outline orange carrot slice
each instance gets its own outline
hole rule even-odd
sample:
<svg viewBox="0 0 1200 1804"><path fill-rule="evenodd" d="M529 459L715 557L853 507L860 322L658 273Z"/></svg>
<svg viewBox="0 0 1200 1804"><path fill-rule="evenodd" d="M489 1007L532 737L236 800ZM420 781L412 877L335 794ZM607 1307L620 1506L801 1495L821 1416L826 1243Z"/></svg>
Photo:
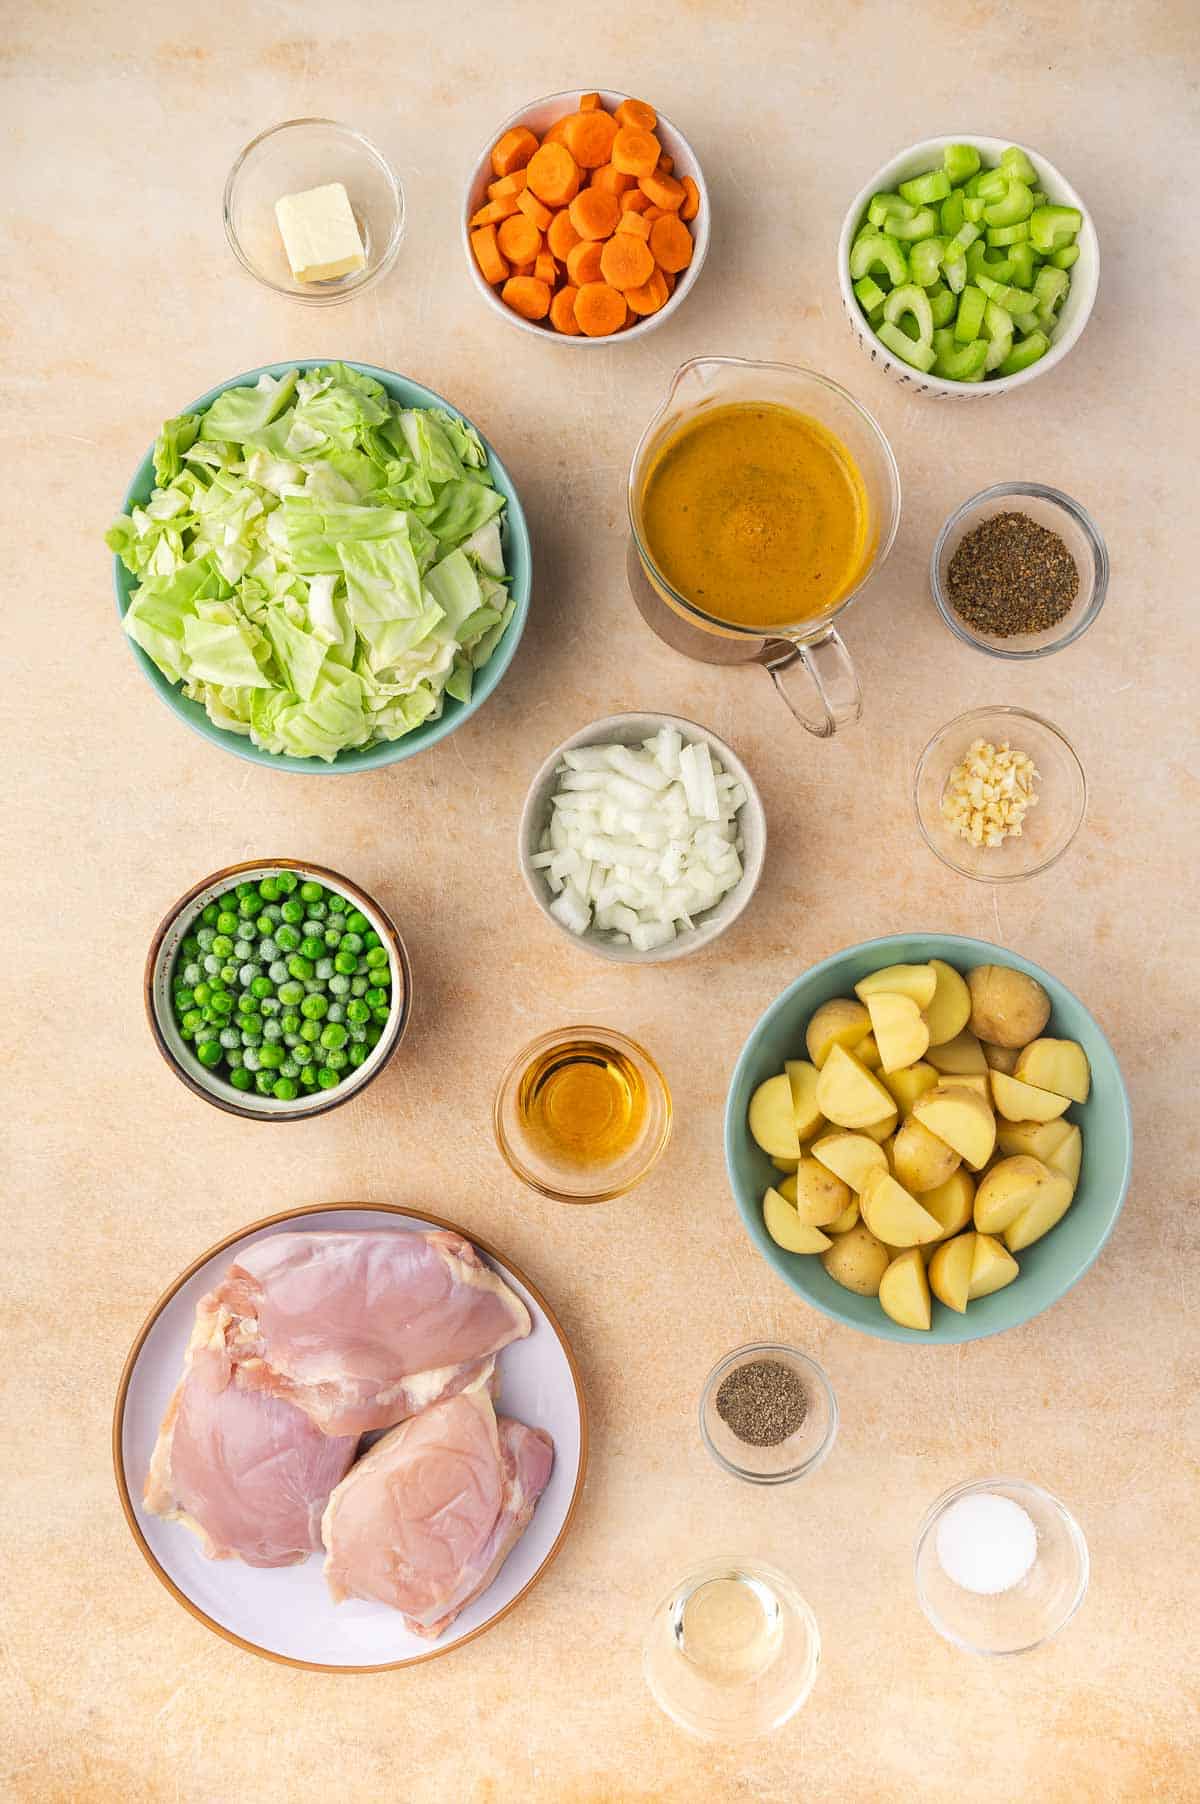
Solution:
<svg viewBox="0 0 1200 1804"><path fill-rule="evenodd" d="M582 240L568 253L567 268L569 281L577 287L598 283L600 279L600 261L601 245L599 241Z"/></svg>
<svg viewBox="0 0 1200 1804"><path fill-rule="evenodd" d="M501 291L502 298L509 307L528 320L537 320L545 317L549 312L551 297L550 286L534 277L513 276L506 281Z"/></svg>
<svg viewBox="0 0 1200 1804"><path fill-rule="evenodd" d="M664 174L671 175L674 168L674 159L669 155L665 153L660 156L657 168Z"/></svg>
<svg viewBox="0 0 1200 1804"><path fill-rule="evenodd" d="M534 265L534 276L545 283L552 291L557 283L558 271L557 264L553 255L548 251L543 250L537 255Z"/></svg>
<svg viewBox="0 0 1200 1804"><path fill-rule="evenodd" d="M578 108L579 112L584 113L595 111L601 107L600 94L594 91L581 95Z"/></svg>
<svg viewBox="0 0 1200 1804"><path fill-rule="evenodd" d="M681 182L685 196L679 210L679 218L684 221L689 221L695 218L698 214L700 202L700 194L696 182L689 176L683 176Z"/></svg>
<svg viewBox="0 0 1200 1804"><path fill-rule="evenodd" d="M615 119L602 109L589 112L580 112L567 118L564 128L564 142L580 167L586 169L598 168L608 162L613 142L619 129Z"/></svg>
<svg viewBox="0 0 1200 1804"><path fill-rule="evenodd" d="M655 264L649 245L628 233L618 233L603 245L600 263L602 280L611 287L622 290L643 285L653 276Z"/></svg>
<svg viewBox="0 0 1200 1804"><path fill-rule="evenodd" d="M547 231L553 217L553 212L531 192L527 188L515 197L514 205L541 231Z"/></svg>
<svg viewBox="0 0 1200 1804"><path fill-rule="evenodd" d="M576 231L571 221L568 208L554 214L546 235L546 242L551 253L559 261L565 263L570 252L580 241L580 236Z"/></svg>
<svg viewBox="0 0 1200 1804"><path fill-rule="evenodd" d="M563 144L544 142L527 163L527 185L539 199L555 209L568 205L580 189L580 171L571 153Z"/></svg>
<svg viewBox="0 0 1200 1804"><path fill-rule="evenodd" d="M620 103L615 110L615 117L620 127L630 126L639 128L647 132L653 132L657 124L657 114L646 102L631 98Z"/></svg>
<svg viewBox="0 0 1200 1804"><path fill-rule="evenodd" d="M509 195L494 201L490 201L476 211L471 217L469 223L472 228L498 224L517 211L517 199Z"/></svg>
<svg viewBox="0 0 1200 1804"><path fill-rule="evenodd" d="M661 151L659 141L650 131L634 126L622 126L613 140L610 159L616 169L639 178L650 174L656 167Z"/></svg>
<svg viewBox="0 0 1200 1804"><path fill-rule="evenodd" d="M640 178L638 185L643 193L647 195L652 204L667 211L674 211L680 208L685 197L683 185L672 176L656 169L650 175Z"/></svg>
<svg viewBox="0 0 1200 1804"><path fill-rule="evenodd" d="M522 214L518 213L501 223L496 237L501 252L511 263L519 265L532 262L542 247L542 235L533 222Z"/></svg>
<svg viewBox="0 0 1200 1804"><path fill-rule="evenodd" d="M579 287L575 300L575 318L583 333L591 337L606 336L618 330L625 322L627 311L623 295L613 287L601 281L587 283Z"/></svg>
<svg viewBox="0 0 1200 1804"><path fill-rule="evenodd" d="M505 133L493 148L491 155L493 171L497 177L504 177L516 170L526 167L538 148L538 140L529 129L520 125Z"/></svg>
<svg viewBox="0 0 1200 1804"><path fill-rule="evenodd" d="M664 277L661 271L656 268L649 281L640 287L623 291L627 304L635 315L646 316L659 311L669 297Z"/></svg>
<svg viewBox="0 0 1200 1804"><path fill-rule="evenodd" d="M604 190L589 187L580 191L571 202L569 210L570 222L581 239L596 240L608 238L614 230L619 216L618 198Z"/></svg>
<svg viewBox="0 0 1200 1804"><path fill-rule="evenodd" d="M620 196L635 186L635 179L632 175L616 170L611 163L606 163L593 171L591 178L591 186Z"/></svg>
<svg viewBox="0 0 1200 1804"><path fill-rule="evenodd" d="M580 335L581 329L575 317L574 306L578 291L573 285L568 284L560 288L553 296L549 312L550 321L555 330L565 335L574 336Z"/></svg>
<svg viewBox="0 0 1200 1804"><path fill-rule="evenodd" d="M633 211L623 213L616 228L616 235L630 234L645 242L649 240L651 223L644 214Z"/></svg>
<svg viewBox="0 0 1200 1804"><path fill-rule="evenodd" d="M509 266L499 250L494 226L488 225L471 232L470 240L475 256L485 280L494 285L505 281L510 274Z"/></svg>
<svg viewBox="0 0 1200 1804"><path fill-rule="evenodd" d="M654 261L660 268L675 273L687 267L691 260L693 249L693 240L686 226L673 214L666 214L652 223L649 244ZM506 228L502 225L500 242L503 250L503 233Z"/></svg>
<svg viewBox="0 0 1200 1804"><path fill-rule="evenodd" d="M652 205L638 187L621 194L619 203L622 213L634 212L643 213Z"/></svg>
<svg viewBox="0 0 1200 1804"><path fill-rule="evenodd" d="M526 176L523 168L514 171L509 175L492 182L487 189L489 199L498 200L506 196L518 194L526 185Z"/></svg>

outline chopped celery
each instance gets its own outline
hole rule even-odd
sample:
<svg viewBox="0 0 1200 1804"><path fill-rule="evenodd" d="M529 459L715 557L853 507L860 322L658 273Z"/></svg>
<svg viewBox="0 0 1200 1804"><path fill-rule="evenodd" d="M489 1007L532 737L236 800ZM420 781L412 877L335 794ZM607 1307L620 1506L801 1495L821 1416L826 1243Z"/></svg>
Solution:
<svg viewBox="0 0 1200 1804"><path fill-rule="evenodd" d="M941 233L952 237L964 223L965 213L963 195L955 190L942 201L939 213Z"/></svg>
<svg viewBox="0 0 1200 1804"><path fill-rule="evenodd" d="M1038 330L1041 324L1041 317L1039 311L1016 312L1013 317L1016 329L1024 336Z"/></svg>
<svg viewBox="0 0 1200 1804"><path fill-rule="evenodd" d="M953 260L957 254L964 255L970 247L981 235L980 228L973 223L965 221L951 240L947 248L947 255Z"/></svg>
<svg viewBox="0 0 1200 1804"><path fill-rule="evenodd" d="M1007 358L1012 348L1013 336L1011 331L994 334L988 343L985 364L985 375L997 369Z"/></svg>
<svg viewBox="0 0 1200 1804"><path fill-rule="evenodd" d="M1033 291L1039 302L1038 321L1042 328L1048 329L1053 323L1057 310L1062 304L1069 289L1069 277L1065 271L1047 266L1039 270L1034 282Z"/></svg>
<svg viewBox="0 0 1200 1804"><path fill-rule="evenodd" d="M1009 226L988 228L986 236L989 247L1001 247L1023 242L1029 238L1029 228L1027 220Z"/></svg>
<svg viewBox="0 0 1200 1804"><path fill-rule="evenodd" d="M1024 182L1014 179L1008 182L1006 190L1002 196L994 199L984 196L989 202L984 211L984 220L989 227L1002 227L1011 225L1028 219L1034 210L1031 190Z"/></svg>
<svg viewBox="0 0 1200 1804"><path fill-rule="evenodd" d="M852 248L849 260L849 270L852 281L881 272L886 275L894 287L904 283L908 277L907 259L901 246L893 237L877 232L869 232L861 235Z"/></svg>
<svg viewBox="0 0 1200 1804"><path fill-rule="evenodd" d="M919 209L911 219L903 220L893 214L888 222L889 234L904 242L916 241L932 236L937 232L938 217L931 205Z"/></svg>
<svg viewBox="0 0 1200 1804"><path fill-rule="evenodd" d="M938 282L934 287L926 290L929 301L935 329L947 325L954 318L957 306L957 297L944 283Z"/></svg>
<svg viewBox="0 0 1200 1804"><path fill-rule="evenodd" d="M1018 147L1010 146L1001 153L1000 162L1001 168L1014 178L1032 187L1037 182L1037 173L1026 153Z"/></svg>
<svg viewBox="0 0 1200 1804"><path fill-rule="evenodd" d="M1045 334L1039 330L1032 333L1017 343L998 367L999 376L1004 377L1019 373L1040 359L1049 348L1049 341Z"/></svg>
<svg viewBox="0 0 1200 1804"><path fill-rule="evenodd" d="M1049 263L1054 267L1065 271L1070 270L1078 259L1080 254L1079 245L1071 244L1049 254Z"/></svg>
<svg viewBox="0 0 1200 1804"><path fill-rule="evenodd" d="M960 255L956 258L943 258L943 274L949 287L956 295L961 294L967 283L968 267L964 256Z"/></svg>
<svg viewBox="0 0 1200 1804"><path fill-rule="evenodd" d="M908 337L898 325L885 321L878 328L877 336L886 347L905 362L923 372L928 372L934 364L934 352L931 344L922 344Z"/></svg>
<svg viewBox="0 0 1200 1804"><path fill-rule="evenodd" d="M1004 308L994 301L989 299L985 311L983 333L988 337L1007 336L1011 338L1013 331L1013 321L1011 316Z"/></svg>
<svg viewBox="0 0 1200 1804"><path fill-rule="evenodd" d="M1030 219L1030 236L1033 247L1041 251L1052 251L1060 249L1074 240L1082 226L1082 216L1078 210L1071 207L1050 205L1035 208Z"/></svg>
<svg viewBox="0 0 1200 1804"><path fill-rule="evenodd" d="M964 195L963 204L964 215L967 220L973 223L979 223L983 220L983 216L986 204L983 200L975 196Z"/></svg>
<svg viewBox="0 0 1200 1804"><path fill-rule="evenodd" d="M950 193L950 181L945 172L934 170L900 183L898 187L900 195L913 206L923 206L943 200Z"/></svg>
<svg viewBox="0 0 1200 1804"><path fill-rule="evenodd" d="M1009 185L1009 177L998 168L981 173L975 189L976 194L987 202L994 202L1002 199L1007 192Z"/></svg>
<svg viewBox="0 0 1200 1804"><path fill-rule="evenodd" d="M967 144L952 144L945 147L943 153L943 162L946 173L952 186L956 186L969 180L979 172L981 164L980 154L974 146Z"/></svg>
<svg viewBox="0 0 1200 1804"><path fill-rule="evenodd" d="M954 338L961 344L970 344L980 336L988 301L987 297L979 287L967 285L959 298L958 314L954 325Z"/></svg>
<svg viewBox="0 0 1200 1804"><path fill-rule="evenodd" d="M927 288L938 282L942 260L946 247L945 239L937 237L922 240L914 244L909 255L909 269L912 280Z"/></svg>
<svg viewBox="0 0 1200 1804"><path fill-rule="evenodd" d="M923 288L915 284L908 284L894 290L887 297L884 304L884 316L886 323L900 326L905 316L911 317L916 327L916 336L919 343L927 344L931 341L934 327L930 304Z"/></svg>
<svg viewBox="0 0 1200 1804"><path fill-rule="evenodd" d="M987 345L980 339L966 345L957 344L944 350L937 356L934 366L934 373L947 379L961 381L980 381L984 374L987 352Z"/></svg>
<svg viewBox="0 0 1200 1804"><path fill-rule="evenodd" d="M967 267L970 279L978 284L982 274L999 283L1007 283L1012 277L1012 265L1008 258L988 258L983 243L978 241L968 249L966 257Z"/></svg>
<svg viewBox="0 0 1200 1804"><path fill-rule="evenodd" d="M882 308L887 295L870 276L863 278L854 284L853 291L863 311L872 325L876 325L882 316Z"/></svg>
<svg viewBox="0 0 1200 1804"><path fill-rule="evenodd" d="M917 210L897 194L886 192L879 192L873 196L869 204L867 216L870 225L882 229L886 228L888 217L911 218Z"/></svg>
<svg viewBox="0 0 1200 1804"><path fill-rule="evenodd" d="M1023 288L1031 288L1035 272L1033 247L1026 241L1006 248L1012 272L1011 280L1014 284Z"/></svg>

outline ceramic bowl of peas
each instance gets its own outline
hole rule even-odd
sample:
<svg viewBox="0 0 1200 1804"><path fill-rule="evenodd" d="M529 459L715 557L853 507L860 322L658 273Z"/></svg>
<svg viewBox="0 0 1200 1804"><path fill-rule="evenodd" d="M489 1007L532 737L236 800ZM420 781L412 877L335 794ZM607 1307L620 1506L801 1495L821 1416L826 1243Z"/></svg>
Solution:
<svg viewBox="0 0 1200 1804"><path fill-rule="evenodd" d="M392 1056L406 1028L410 1010L411 976L405 944L386 912L351 880L323 867L279 859L232 866L200 881L170 909L156 932L146 961L145 994L148 1019L158 1048L173 1071L195 1094L230 1112L258 1120L302 1119L328 1110L360 1093Z"/></svg>
<svg viewBox="0 0 1200 1804"><path fill-rule="evenodd" d="M927 139L908 148L880 168L855 198L844 219L838 250L839 287L846 316L864 351L895 379L919 392L945 398L981 398L1007 392L1042 376L1060 363L1081 337L1093 308L1099 281L1099 244L1093 221L1076 191L1040 152L1002 139L968 135Z"/></svg>

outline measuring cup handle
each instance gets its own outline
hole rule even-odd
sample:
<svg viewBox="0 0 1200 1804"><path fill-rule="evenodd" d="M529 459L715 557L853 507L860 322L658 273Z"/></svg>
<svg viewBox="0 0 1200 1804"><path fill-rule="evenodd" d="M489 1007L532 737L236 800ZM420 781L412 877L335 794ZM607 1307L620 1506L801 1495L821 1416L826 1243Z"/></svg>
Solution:
<svg viewBox="0 0 1200 1804"><path fill-rule="evenodd" d="M778 691L796 720L815 736L826 737L859 719L862 709L862 695L854 668L840 635L832 629L819 639L798 645L788 641L772 641L761 659ZM821 712L814 717L810 711L811 691L815 689Z"/></svg>

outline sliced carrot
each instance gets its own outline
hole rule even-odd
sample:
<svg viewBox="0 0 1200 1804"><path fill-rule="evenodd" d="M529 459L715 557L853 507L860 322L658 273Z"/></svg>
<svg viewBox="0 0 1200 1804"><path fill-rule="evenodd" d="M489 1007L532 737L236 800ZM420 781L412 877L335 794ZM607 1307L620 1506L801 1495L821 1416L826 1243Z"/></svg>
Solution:
<svg viewBox="0 0 1200 1804"><path fill-rule="evenodd" d="M472 228L498 224L517 211L517 199L510 195L487 203L476 211L471 217L469 223Z"/></svg>
<svg viewBox="0 0 1200 1804"><path fill-rule="evenodd" d="M662 272L656 268L648 282L641 286L623 291L627 304L635 315L646 316L659 311L669 297Z"/></svg>
<svg viewBox="0 0 1200 1804"><path fill-rule="evenodd" d="M699 190L695 181L689 176L683 176L680 181L686 195L679 209L679 218L684 221L689 221L695 218L699 212L700 198Z"/></svg>
<svg viewBox="0 0 1200 1804"><path fill-rule="evenodd" d="M567 118L564 130L564 141L579 166L586 169L598 168L608 162L613 142L619 128L614 118L602 109L585 113L581 112Z"/></svg>
<svg viewBox="0 0 1200 1804"><path fill-rule="evenodd" d="M585 113L599 109L601 105L601 100L598 92L593 91L581 95L578 108L578 112Z"/></svg>
<svg viewBox="0 0 1200 1804"><path fill-rule="evenodd" d="M505 283L501 291L501 297L509 307L528 320L537 320L545 317L549 311L551 299L550 287L544 282L533 277L513 276Z"/></svg>
<svg viewBox="0 0 1200 1804"><path fill-rule="evenodd" d="M564 115L553 123L542 136L542 144L556 144L565 145L565 129L567 116Z"/></svg>
<svg viewBox="0 0 1200 1804"><path fill-rule="evenodd" d="M571 221L568 208L554 214L546 235L546 241L550 251L556 259L565 263L569 253L581 240Z"/></svg>
<svg viewBox="0 0 1200 1804"><path fill-rule="evenodd" d="M685 191L681 183L672 176L655 169L650 175L640 178L638 186L647 196L652 204L667 211L675 211L680 208L685 197Z"/></svg>
<svg viewBox="0 0 1200 1804"><path fill-rule="evenodd" d="M615 196L603 190L589 187L580 191L571 202L569 210L570 222L581 239L596 240L608 238L614 230L619 216L619 204Z"/></svg>
<svg viewBox="0 0 1200 1804"><path fill-rule="evenodd" d="M674 272L659 269L658 273L661 277L668 297L673 293L676 285L677 278Z"/></svg>
<svg viewBox="0 0 1200 1804"><path fill-rule="evenodd" d="M650 174L656 167L661 150L661 145L653 133L635 126L622 126L613 140L611 152L611 161L618 170L640 178Z"/></svg>
<svg viewBox="0 0 1200 1804"><path fill-rule="evenodd" d="M558 268L555 258L550 252L543 250L536 257L534 267L534 274L537 279L546 283L551 290L555 287L558 276Z"/></svg>
<svg viewBox="0 0 1200 1804"><path fill-rule="evenodd" d="M565 206L576 196L580 186L580 171L570 151L562 144L544 142L527 164L528 186L537 197L553 208Z"/></svg>
<svg viewBox="0 0 1200 1804"><path fill-rule="evenodd" d="M593 171L591 178L591 186L620 196L634 187L635 179L632 175L616 170L611 163L606 163Z"/></svg>
<svg viewBox="0 0 1200 1804"><path fill-rule="evenodd" d="M515 198L515 205L542 233L547 230L553 218L553 213L527 188Z"/></svg>
<svg viewBox="0 0 1200 1804"><path fill-rule="evenodd" d="M583 333L591 337L606 336L620 329L627 316L626 304L620 291L601 281L593 281L580 286L575 299L575 317Z"/></svg>
<svg viewBox="0 0 1200 1804"><path fill-rule="evenodd" d="M509 266L499 250L494 226L488 225L471 232L470 239L473 251L485 280L494 285L505 281L510 274Z"/></svg>
<svg viewBox="0 0 1200 1804"><path fill-rule="evenodd" d="M600 263L601 245L599 241L582 240L569 253L567 259L568 280L577 287L598 283L600 279Z"/></svg>
<svg viewBox="0 0 1200 1804"><path fill-rule="evenodd" d="M535 259L526 263L514 266L511 272L513 276L521 278L533 278L535 271Z"/></svg>
<svg viewBox="0 0 1200 1804"><path fill-rule="evenodd" d="M620 103L615 110L615 118L620 126L636 127L648 132L653 132L657 123L657 114L646 102L630 98Z"/></svg>
<svg viewBox="0 0 1200 1804"><path fill-rule="evenodd" d="M667 209L648 203L642 215L651 223L664 217L673 216Z"/></svg>
<svg viewBox="0 0 1200 1804"><path fill-rule="evenodd" d="M620 195L620 206L622 213L634 212L643 213L649 208L651 203L639 188L634 188Z"/></svg>
<svg viewBox="0 0 1200 1804"><path fill-rule="evenodd" d="M665 153L660 156L657 168L664 174L671 175L674 168L674 159L669 155Z"/></svg>
<svg viewBox="0 0 1200 1804"><path fill-rule="evenodd" d="M542 235L530 219L519 213L507 219L500 225L497 236L499 247L503 255L513 264L521 264L532 261L542 247Z"/></svg>
<svg viewBox="0 0 1200 1804"><path fill-rule="evenodd" d="M640 286L650 279L655 267L655 260L648 245L629 233L618 233L604 244L601 254L601 274L604 282L619 290Z"/></svg>
<svg viewBox="0 0 1200 1804"><path fill-rule="evenodd" d="M652 223L649 243L653 258L660 268L674 273L686 268L690 262L693 252L693 240L686 226L673 214L667 214ZM500 227L500 242L503 250L503 233L506 227Z"/></svg>
<svg viewBox="0 0 1200 1804"><path fill-rule="evenodd" d="M490 200L497 200L509 195L515 196L525 187L527 178L523 168L514 171L509 175L492 182L488 187L488 195Z"/></svg>
<svg viewBox="0 0 1200 1804"><path fill-rule="evenodd" d="M574 305L578 290L572 285L568 284L560 288L553 296L549 312L550 321L555 330L565 335L578 336L581 330L574 314Z"/></svg>
<svg viewBox="0 0 1200 1804"><path fill-rule="evenodd" d="M651 223L644 215L633 210L622 215L616 228L616 235L630 234L646 242L650 237Z"/></svg>
<svg viewBox="0 0 1200 1804"><path fill-rule="evenodd" d="M538 148L538 140L528 128L520 126L505 132L493 148L491 155L492 166L496 177L504 177L527 165Z"/></svg>

